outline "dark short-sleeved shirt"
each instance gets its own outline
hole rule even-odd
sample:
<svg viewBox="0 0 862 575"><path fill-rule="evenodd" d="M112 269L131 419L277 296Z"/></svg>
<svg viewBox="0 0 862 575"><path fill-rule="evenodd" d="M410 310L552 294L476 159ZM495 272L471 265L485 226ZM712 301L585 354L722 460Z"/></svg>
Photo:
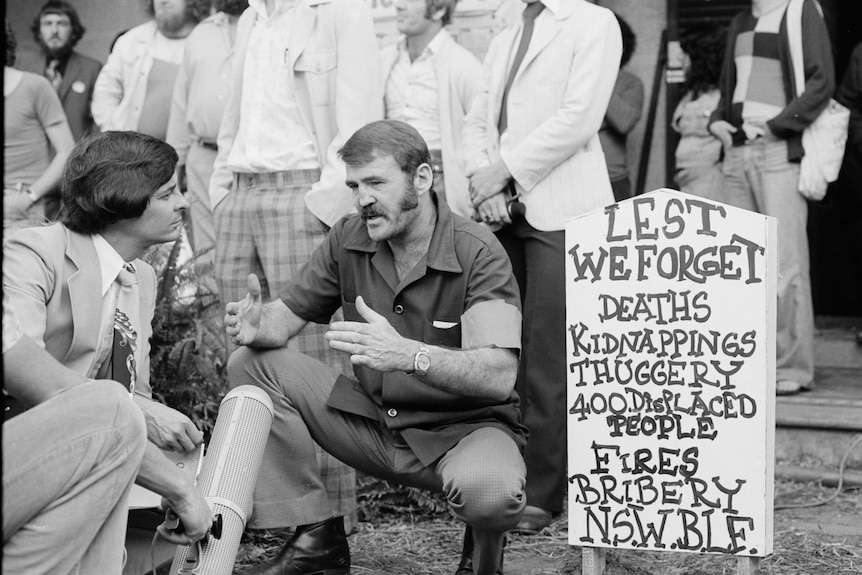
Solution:
<svg viewBox="0 0 862 575"><path fill-rule="evenodd" d="M293 312L307 321L326 323L340 306L347 321L364 321L355 308L355 298L360 295L373 310L385 317L402 336L432 345L458 349L493 347L520 350L521 318L519 292L506 251L487 228L454 214L434 195L438 218L427 254L400 283L397 278L392 252L386 242L374 242L368 235L364 222L356 214L337 222L310 261L280 293L280 297ZM470 432L482 427L496 427L508 433L523 451L527 430L521 423L516 392L504 401L467 397L440 391L403 372L380 372L361 366L354 366L355 379L340 375L326 404L333 408L376 420L401 436L423 463L429 466Z"/></svg>

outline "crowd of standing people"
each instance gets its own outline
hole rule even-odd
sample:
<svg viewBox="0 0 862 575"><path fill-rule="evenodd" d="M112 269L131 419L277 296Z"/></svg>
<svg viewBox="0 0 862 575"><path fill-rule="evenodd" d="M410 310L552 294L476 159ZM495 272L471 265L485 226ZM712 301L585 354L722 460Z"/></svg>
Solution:
<svg viewBox="0 0 862 575"><path fill-rule="evenodd" d="M626 149L643 107L643 83L627 69L636 37L622 17L585 0L523 0L523 15L493 38L482 63L447 31L458 0L395 0L399 40L380 49L369 6L361 0L150 0L150 19L118 36L104 65L73 50L86 31L72 5L64 0L48 0L31 26L41 52L16 61L16 46L8 23L5 77L4 288L3 353L7 390L28 409L4 425L4 559L38 571L120 572L123 556L115 535L79 529L66 563L39 570L49 554L33 530L65 512L53 502L105 500L78 511L113 532L124 522L123 503L133 480L163 495L186 529L159 528L164 537L183 544L206 536L212 516L188 479L180 478L159 449L192 452L203 437L186 416L153 400L149 383L149 337L156 277L140 255L186 230L192 248L212 261L233 352L228 367L230 386L256 385L272 396L276 414L255 493L250 528L292 528L278 556L247 574L349 573L348 535L355 520L355 470L407 485L443 492L452 514L466 524L456 575L502 573L506 532L538 534L564 511L566 492L565 221L632 196ZM813 319L805 226L807 203L797 190L802 131L823 110L836 88L828 33L815 1L803 1L804 90L797 96L787 41L787 0L756 0L724 30L691 30L682 43L690 63L686 92L671 120L680 137L675 178L683 191L778 218L777 393L795 393L813 384ZM81 443L74 437L33 437L32 429L44 416L101 438L83 449L126 453L99 458L61 486L41 487L24 462L40 441ZM92 382L119 381L131 395L105 395L102 408L134 428L111 430L110 421L65 422L58 396L86 403ZM861 155L862 53L858 48L838 96L853 112L848 153ZM55 385L38 387L19 365L41 360ZM89 480L100 473L116 479L107 486ZM60 478L68 461L51 458Z"/></svg>

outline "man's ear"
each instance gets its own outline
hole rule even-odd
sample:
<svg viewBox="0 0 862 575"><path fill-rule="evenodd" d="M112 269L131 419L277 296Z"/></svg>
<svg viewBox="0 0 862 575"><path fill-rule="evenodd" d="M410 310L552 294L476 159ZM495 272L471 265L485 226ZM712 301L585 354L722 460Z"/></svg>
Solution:
<svg viewBox="0 0 862 575"><path fill-rule="evenodd" d="M416 188L419 195L422 195L432 188L433 180L433 172L431 166L427 163L422 163L417 168L414 177L414 185Z"/></svg>
<svg viewBox="0 0 862 575"><path fill-rule="evenodd" d="M446 8L441 8L437 10L437 11L430 15L430 20L437 22L442 21L444 15L446 11Z"/></svg>

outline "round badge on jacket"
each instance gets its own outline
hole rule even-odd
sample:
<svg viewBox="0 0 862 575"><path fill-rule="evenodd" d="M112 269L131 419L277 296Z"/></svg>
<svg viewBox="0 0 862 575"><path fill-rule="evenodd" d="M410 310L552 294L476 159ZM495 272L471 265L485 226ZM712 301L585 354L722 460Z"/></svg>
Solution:
<svg viewBox="0 0 862 575"><path fill-rule="evenodd" d="M71 87L73 91L79 94L84 94L86 91L86 85L84 82L80 81L75 81L72 85Z"/></svg>

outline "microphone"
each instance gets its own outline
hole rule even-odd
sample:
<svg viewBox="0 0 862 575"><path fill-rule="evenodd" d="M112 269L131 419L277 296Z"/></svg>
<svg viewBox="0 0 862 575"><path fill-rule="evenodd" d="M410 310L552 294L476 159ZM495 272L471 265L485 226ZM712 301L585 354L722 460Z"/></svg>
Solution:
<svg viewBox="0 0 862 575"><path fill-rule="evenodd" d="M244 385L231 390L222 400L207 454L204 458L198 487L203 497L210 505L216 519L209 536L194 546L178 546L171 569L170 574L193 573L200 575L231 575L247 519L252 510L252 496L274 414L273 404L266 392L254 386Z"/></svg>

